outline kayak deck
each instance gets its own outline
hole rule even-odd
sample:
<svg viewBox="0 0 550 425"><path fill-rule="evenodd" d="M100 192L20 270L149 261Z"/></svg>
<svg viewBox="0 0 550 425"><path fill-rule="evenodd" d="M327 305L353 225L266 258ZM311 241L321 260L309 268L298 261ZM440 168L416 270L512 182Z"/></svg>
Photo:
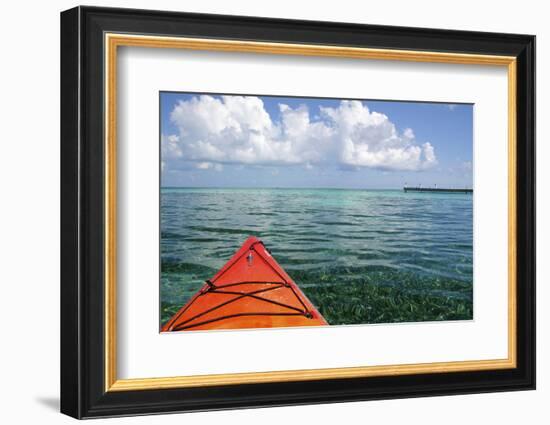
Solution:
<svg viewBox="0 0 550 425"><path fill-rule="evenodd" d="M161 332L196 330L259 328L315 326L328 325L326 321L301 290L269 253L262 241L255 237L249 237L243 245L215 276L205 282L204 286L162 327Z"/></svg>

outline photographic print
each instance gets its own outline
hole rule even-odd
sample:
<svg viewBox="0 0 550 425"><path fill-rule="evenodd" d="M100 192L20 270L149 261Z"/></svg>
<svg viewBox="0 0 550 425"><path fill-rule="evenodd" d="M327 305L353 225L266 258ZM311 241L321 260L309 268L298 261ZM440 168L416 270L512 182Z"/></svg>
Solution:
<svg viewBox="0 0 550 425"><path fill-rule="evenodd" d="M162 332L342 325L463 320L473 320L473 104L448 103L178 92L159 92L161 173L160 208L160 326Z"/></svg>

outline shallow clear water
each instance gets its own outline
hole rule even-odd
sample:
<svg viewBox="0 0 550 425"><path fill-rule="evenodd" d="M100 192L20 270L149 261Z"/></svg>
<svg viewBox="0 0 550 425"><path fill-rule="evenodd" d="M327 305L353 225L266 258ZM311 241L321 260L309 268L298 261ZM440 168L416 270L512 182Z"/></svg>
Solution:
<svg viewBox="0 0 550 425"><path fill-rule="evenodd" d="M161 192L161 305L181 306L223 265L251 234L260 237L280 264L321 310L329 311L332 306L318 304L347 302L338 298L338 285L358 286L367 284L393 288L415 297L414 303L422 303L422 297L441 297L446 300L459 299L472 305L472 279L473 229L472 220L473 198L470 194L413 193L396 190L276 189L180 189L164 188ZM324 298L316 292L322 286L332 287L331 295ZM443 320L448 317L443 313L436 317L419 316L417 320ZM337 318L332 320L340 323L355 323L353 318ZM380 321L393 321L391 315L379 316ZM368 304L369 300L357 301Z"/></svg>

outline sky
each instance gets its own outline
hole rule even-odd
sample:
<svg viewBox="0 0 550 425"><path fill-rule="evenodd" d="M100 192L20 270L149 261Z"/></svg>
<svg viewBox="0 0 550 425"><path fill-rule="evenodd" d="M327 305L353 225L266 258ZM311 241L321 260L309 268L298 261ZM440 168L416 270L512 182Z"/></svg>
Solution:
<svg viewBox="0 0 550 425"><path fill-rule="evenodd" d="M399 189L406 185L432 187L472 187L473 104L461 104L268 96L160 92L161 186L166 187L271 187L314 188Z"/></svg>

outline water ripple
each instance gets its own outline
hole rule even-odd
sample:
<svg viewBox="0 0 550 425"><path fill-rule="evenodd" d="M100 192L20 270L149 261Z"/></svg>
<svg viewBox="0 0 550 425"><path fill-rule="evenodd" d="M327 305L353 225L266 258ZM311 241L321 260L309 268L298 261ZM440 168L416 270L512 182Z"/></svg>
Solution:
<svg viewBox="0 0 550 425"><path fill-rule="evenodd" d="M241 189L163 189L161 193L161 301L171 305L181 305L231 257L250 234L262 238L277 260L306 293L320 287L334 288L343 285L375 284L393 288L407 288L410 294L466 298L472 299L473 257L472 195L458 194L415 194L396 191Z"/></svg>

